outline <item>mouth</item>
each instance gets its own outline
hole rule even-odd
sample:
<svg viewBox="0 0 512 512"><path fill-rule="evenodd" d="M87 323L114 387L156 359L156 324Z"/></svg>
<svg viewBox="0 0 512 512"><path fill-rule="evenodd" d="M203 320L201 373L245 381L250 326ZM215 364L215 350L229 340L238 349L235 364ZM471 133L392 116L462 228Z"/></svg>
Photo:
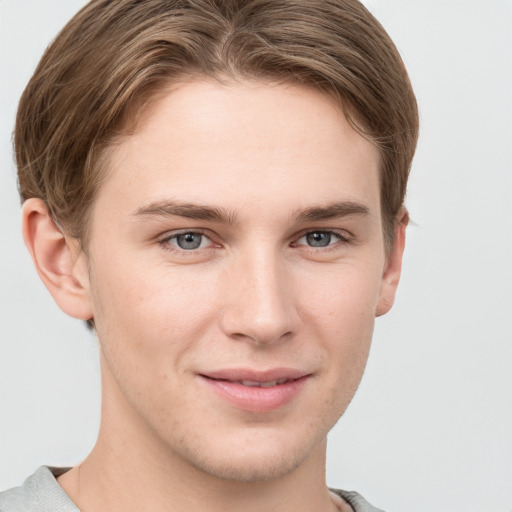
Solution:
<svg viewBox="0 0 512 512"><path fill-rule="evenodd" d="M276 369L262 372L250 370L224 370L199 374L202 381L224 401L238 409L250 412L264 413L276 410L296 399L303 389L311 374L300 370L292 369Z"/></svg>

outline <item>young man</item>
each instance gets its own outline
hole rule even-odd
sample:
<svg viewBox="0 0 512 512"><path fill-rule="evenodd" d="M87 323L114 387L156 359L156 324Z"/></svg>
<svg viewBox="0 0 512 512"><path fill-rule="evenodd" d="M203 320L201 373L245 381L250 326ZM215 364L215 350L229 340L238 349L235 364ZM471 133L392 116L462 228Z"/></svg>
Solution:
<svg viewBox="0 0 512 512"><path fill-rule="evenodd" d="M374 318L390 310L399 278L408 215L402 204L418 131L416 102L397 50L376 20L356 1L175 0L117 1L95 0L76 15L48 49L20 101L15 134L25 241L41 278L59 306L71 316L87 321L99 339L102 375L102 417L97 443L85 461L70 470L41 468L21 486L0 495L1 511L147 510L158 511L376 511L357 493L329 490L325 482L326 435L348 406L362 376L371 340Z"/></svg>

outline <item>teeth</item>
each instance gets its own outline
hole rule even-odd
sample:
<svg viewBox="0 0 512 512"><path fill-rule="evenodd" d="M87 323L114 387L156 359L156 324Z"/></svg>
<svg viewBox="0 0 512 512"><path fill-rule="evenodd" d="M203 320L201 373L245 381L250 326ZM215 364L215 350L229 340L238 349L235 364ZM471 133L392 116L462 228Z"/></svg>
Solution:
<svg viewBox="0 0 512 512"><path fill-rule="evenodd" d="M256 381L248 381L242 380L241 383L242 384L246 386L255 387L259 387L261 383Z"/></svg>
<svg viewBox="0 0 512 512"><path fill-rule="evenodd" d="M278 384L278 380L274 380L276 381L263 382L261 383L261 387L272 387Z"/></svg>
<svg viewBox="0 0 512 512"><path fill-rule="evenodd" d="M287 377L275 380L266 382L248 381L244 380L240 381L241 384L245 386L254 387L272 387L279 384L282 384L288 381Z"/></svg>

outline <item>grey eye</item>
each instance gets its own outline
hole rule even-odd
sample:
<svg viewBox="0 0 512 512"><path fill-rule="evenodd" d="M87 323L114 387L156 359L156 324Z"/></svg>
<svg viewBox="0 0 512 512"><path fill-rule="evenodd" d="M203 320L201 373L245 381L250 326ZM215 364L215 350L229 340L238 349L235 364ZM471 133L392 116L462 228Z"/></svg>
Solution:
<svg viewBox="0 0 512 512"><path fill-rule="evenodd" d="M200 233L188 232L190 233L185 233L176 235L175 240L177 246L184 250L193 250L199 248L202 244L203 239L203 235Z"/></svg>
<svg viewBox="0 0 512 512"><path fill-rule="evenodd" d="M325 247L331 244L332 233L328 232L322 232L314 232L308 233L305 237L306 241L309 246L316 247Z"/></svg>

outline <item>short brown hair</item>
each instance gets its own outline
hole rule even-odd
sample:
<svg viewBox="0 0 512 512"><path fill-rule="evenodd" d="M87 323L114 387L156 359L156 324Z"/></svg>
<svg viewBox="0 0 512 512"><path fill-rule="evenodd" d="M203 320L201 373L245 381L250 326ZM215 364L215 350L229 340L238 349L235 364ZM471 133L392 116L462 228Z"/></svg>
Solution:
<svg viewBox="0 0 512 512"><path fill-rule="evenodd" d="M66 233L86 243L88 214L108 161L108 146L127 129L127 120L133 124L146 101L173 82L199 77L265 80L303 84L336 97L349 121L360 133L378 146L381 156L381 198L384 232L387 245L392 241L395 219L403 204L409 171L418 136L418 115L416 101L403 63L395 46L379 22L356 0L93 0L74 16L45 52L21 99L17 116L14 141L22 200L37 196L45 201L53 218Z"/></svg>

